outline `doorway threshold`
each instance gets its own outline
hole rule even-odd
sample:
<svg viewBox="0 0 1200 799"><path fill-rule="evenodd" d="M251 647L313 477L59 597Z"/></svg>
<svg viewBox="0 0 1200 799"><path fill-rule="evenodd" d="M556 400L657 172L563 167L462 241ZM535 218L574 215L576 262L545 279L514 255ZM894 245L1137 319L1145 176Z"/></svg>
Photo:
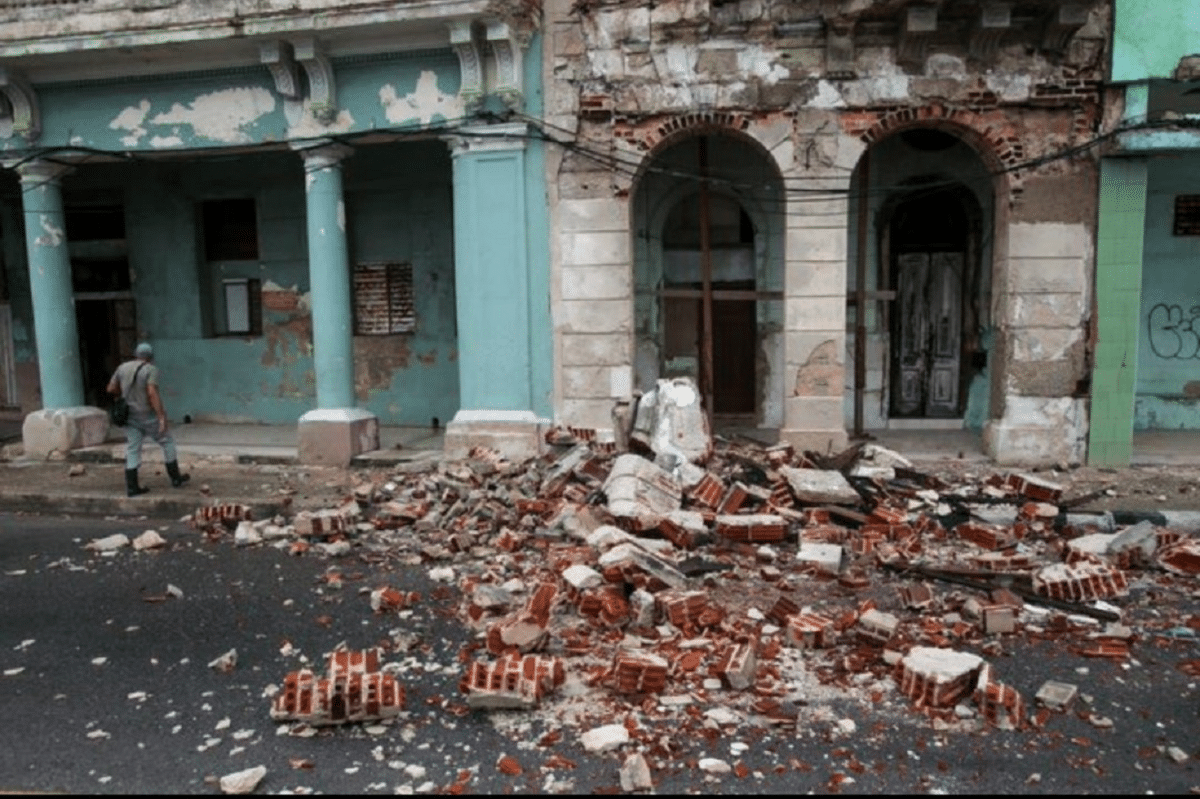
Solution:
<svg viewBox="0 0 1200 799"><path fill-rule="evenodd" d="M886 424L886 429L891 430L947 430L962 429L965 421L961 418L905 418L903 419L889 419Z"/></svg>

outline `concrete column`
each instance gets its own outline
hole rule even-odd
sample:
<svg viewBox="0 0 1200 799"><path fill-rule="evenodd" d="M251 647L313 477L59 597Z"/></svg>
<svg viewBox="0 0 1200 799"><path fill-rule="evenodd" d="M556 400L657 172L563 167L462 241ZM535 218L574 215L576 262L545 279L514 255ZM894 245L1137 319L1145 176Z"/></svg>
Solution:
<svg viewBox="0 0 1200 799"><path fill-rule="evenodd" d="M21 181L26 243L43 408L28 415L23 424L23 437L26 456L43 457L56 450L61 451L103 443L108 434L108 420L103 410L85 405L78 333L75 315L70 257L66 234L60 180L71 168L50 161L36 160L16 166Z"/></svg>
<svg viewBox="0 0 1200 799"><path fill-rule="evenodd" d="M493 447L509 457L527 457L539 453L543 420L534 412L533 379L534 358L531 302L549 302L541 290L532 293L525 177L525 124L470 127L448 139L453 155L455 282L461 408L446 428L445 449L449 457L460 457L475 445Z"/></svg>
<svg viewBox="0 0 1200 799"><path fill-rule="evenodd" d="M800 449L837 452L848 444L844 412L846 324L846 256L848 201L833 197L820 205L798 197L788 199L786 240L784 378L784 411L780 439ZM806 180L806 186L834 191L844 190L848 183L848 175Z"/></svg>
<svg viewBox="0 0 1200 799"><path fill-rule="evenodd" d="M354 376L352 298L342 181L341 161L352 153L349 147L330 143L301 151L305 170L307 233L317 408L300 417L298 431L298 455L301 462L334 465L347 465L356 454L379 448L378 420L372 413L356 407Z"/></svg>
<svg viewBox="0 0 1200 799"><path fill-rule="evenodd" d="M1144 231L1146 222L1147 181L1147 162L1145 158L1104 158L1100 165L1100 175L1096 265L1096 302L1097 338L1091 392L1088 464L1096 466L1128 466L1131 460L1134 405L1138 364Z"/></svg>
<svg viewBox="0 0 1200 799"><path fill-rule="evenodd" d="M18 167L22 190L26 243L43 405L48 410L81 406L85 403L74 303L70 258L66 234L60 180L71 168L48 161L32 161Z"/></svg>

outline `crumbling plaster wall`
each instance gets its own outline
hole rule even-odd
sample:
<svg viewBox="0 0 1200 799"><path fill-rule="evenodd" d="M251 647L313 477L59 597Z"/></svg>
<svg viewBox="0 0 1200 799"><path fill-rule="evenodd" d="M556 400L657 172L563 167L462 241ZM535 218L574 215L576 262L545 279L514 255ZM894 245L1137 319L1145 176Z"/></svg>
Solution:
<svg viewBox="0 0 1200 799"><path fill-rule="evenodd" d="M1090 307L1094 165L1088 156L1068 161L1053 156L1092 137L1100 119L1099 89L1110 13L1106 2L1094 2L1087 21L1053 52L1042 49L1041 29L1021 21L981 64L962 43L933 41L915 62L898 63L895 25L907 3L887 2L668 2L636 7L554 1L546 3L547 122L568 131L588 155L560 155L549 163L554 212L575 222L594 219L608 236L628 236L629 175L649 159L666 136L687 129L735 128L757 139L773 155L787 183L786 370L797 372L826 341L836 341L835 365L843 370L848 178L865 146L905 127L932 126L950 130L974 147L996 177L992 275L995 336L990 420L985 440L995 458L1012 461L1079 459L1086 430L1086 414L1076 388L1088 369L1084 333ZM790 380L785 401L784 436L818 445L836 443L844 428L840 377L832 394L797 394ZM603 297L616 323L590 332L608 338L596 353L613 369L632 362L631 297ZM604 425L611 398L557 396L557 407L571 423ZM574 351L585 297L555 297L557 346ZM825 29L853 30L853 77L830 74ZM578 266L561 240L552 244L552 257L563 277ZM831 192L819 214L799 196L802 189ZM553 225L569 243L592 232Z"/></svg>

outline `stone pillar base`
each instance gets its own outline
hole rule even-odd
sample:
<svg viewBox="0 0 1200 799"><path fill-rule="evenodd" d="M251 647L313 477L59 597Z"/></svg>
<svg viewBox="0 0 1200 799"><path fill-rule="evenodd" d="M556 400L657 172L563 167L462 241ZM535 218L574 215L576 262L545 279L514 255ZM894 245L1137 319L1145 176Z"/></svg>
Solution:
<svg viewBox="0 0 1200 799"><path fill-rule="evenodd" d="M377 417L368 411L356 408L320 409L307 412L299 419L297 434L297 453L299 462L312 465L347 466L355 456L365 452L379 449L379 426Z"/></svg>
<svg viewBox="0 0 1200 799"><path fill-rule="evenodd" d="M1065 397L1054 398L1009 396L1006 400L1006 411L1003 418L987 421L983 433L984 452L998 465L1011 466L1033 466L1082 463L1086 449L1088 425L1085 399Z"/></svg>
<svg viewBox="0 0 1200 799"><path fill-rule="evenodd" d="M835 454L845 449L849 444L849 437L844 428L812 430L800 429L785 429L779 430L779 442L790 444L797 453L812 451L824 454Z"/></svg>
<svg viewBox="0 0 1200 799"><path fill-rule="evenodd" d="M488 447L498 451L504 457L513 461L520 461L540 455L545 451L544 434L549 424L548 420L538 418L532 411L518 411L460 410L452 421L447 424L444 439L444 455L450 459L463 459L474 446Z"/></svg>
<svg viewBox="0 0 1200 799"><path fill-rule="evenodd" d="M107 439L110 423L105 410L90 405L56 409L44 409L32 412L25 417L22 428L23 445L25 456L44 459L54 452L64 453L70 450L99 445Z"/></svg>

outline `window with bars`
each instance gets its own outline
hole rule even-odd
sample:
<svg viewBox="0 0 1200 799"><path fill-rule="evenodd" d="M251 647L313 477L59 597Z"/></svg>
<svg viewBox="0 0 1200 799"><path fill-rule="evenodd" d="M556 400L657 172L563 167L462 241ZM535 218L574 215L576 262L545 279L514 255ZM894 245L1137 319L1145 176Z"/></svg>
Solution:
<svg viewBox="0 0 1200 799"><path fill-rule="evenodd" d="M354 331L356 335L385 335L414 332L416 327L415 307L412 268L411 263L395 262L355 264L353 278L354 304Z"/></svg>

